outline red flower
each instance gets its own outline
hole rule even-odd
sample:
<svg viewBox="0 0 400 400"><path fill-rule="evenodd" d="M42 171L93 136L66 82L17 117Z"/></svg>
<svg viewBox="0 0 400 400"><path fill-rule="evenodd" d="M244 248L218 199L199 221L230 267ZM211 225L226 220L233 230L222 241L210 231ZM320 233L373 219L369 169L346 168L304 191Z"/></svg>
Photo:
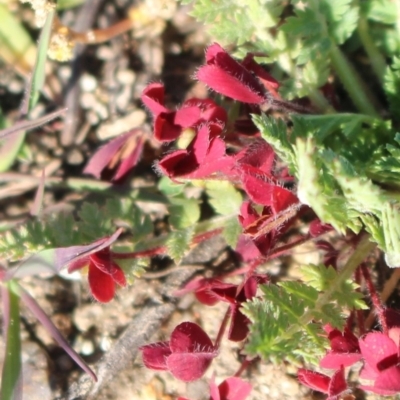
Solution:
<svg viewBox="0 0 400 400"><path fill-rule="evenodd" d="M336 371L332 377L327 376L320 373L304 369L299 369L298 374L298 379L303 385L307 386L313 390L321 392L327 394L328 396L326 400L339 400L339 398L349 392L345 378L344 373L344 368L342 367Z"/></svg>
<svg viewBox="0 0 400 400"><path fill-rule="evenodd" d="M369 385L361 386L362 389L382 395L393 395L400 392L400 315L397 311L390 309L386 309L383 314L388 329L387 333L375 332L369 333L359 340L360 349L364 360L364 366L359 377L373 381L373 385Z"/></svg>
<svg viewBox="0 0 400 400"><path fill-rule="evenodd" d="M88 266L88 280L91 292L94 298L98 301L104 303L111 301L115 294L115 283L123 287L126 286L126 279L123 271L112 259L110 248L107 247L94 253L77 259L69 264L68 271L69 273L82 268Z"/></svg>
<svg viewBox="0 0 400 400"><path fill-rule="evenodd" d="M161 142L169 142L178 138L184 129L191 128L195 128L205 123L216 123L223 127L227 119L227 114L225 110L209 99L199 99L193 98L185 101L179 109L175 111L168 110L164 105L164 87L162 84L154 83L147 86L142 93L142 100L152 113L154 117L154 137Z"/></svg>
<svg viewBox="0 0 400 400"><path fill-rule="evenodd" d="M141 156L144 144L144 140L143 131L139 129L133 129L133 130L115 138L100 148L90 159L83 172L89 174L91 174L98 178L102 177L107 170L112 172L112 181L117 181L124 177L138 162Z"/></svg>
<svg viewBox="0 0 400 400"><path fill-rule="evenodd" d="M147 368L158 370L169 370L175 378L188 382L201 378L212 361L216 357L218 353L207 334L196 324L189 322L185 322L178 325L173 331L171 335L170 341L154 343L140 347L142 351L143 362Z"/></svg>
<svg viewBox="0 0 400 400"><path fill-rule="evenodd" d="M278 83L264 71L262 72L262 68L253 60L250 54L242 64L234 59L219 45L215 43L206 49L206 65L199 68L195 76L200 81L204 83L215 91L233 99L246 103L258 104L260 105L266 102L268 95L265 88L256 75L263 79L263 82L268 82L267 88L274 90L274 95L276 95L276 90Z"/></svg>
<svg viewBox="0 0 400 400"><path fill-rule="evenodd" d="M245 281L242 286L223 282L217 279L197 278L190 282L182 289L176 292L175 295L181 295L190 291L194 291L196 298L202 303L211 306L220 301L229 303L231 320L228 335L228 339L232 341L241 341L245 339L248 333L248 326L250 322L248 318L242 313L240 309L243 303L253 298L256 294L258 284L266 283L270 279L263 275L253 275Z"/></svg>
<svg viewBox="0 0 400 400"><path fill-rule="evenodd" d="M364 338L360 339L360 346L362 355L365 361L365 364L360 376L363 379L374 381L373 385L369 385L361 386L362 389L382 395L393 395L400 392L400 363L398 343L395 343L390 336L390 330L389 335L379 332L374 332L367 334Z"/></svg>
<svg viewBox="0 0 400 400"><path fill-rule="evenodd" d="M213 123L206 123L201 126L193 140L185 150L177 150L167 155L159 162L158 167L161 172L172 179L183 178L198 179L211 176L216 173L220 174L227 170L229 170L234 161L232 157L228 157L225 153L225 143L219 136L222 129L220 125Z"/></svg>
<svg viewBox="0 0 400 400"><path fill-rule="evenodd" d="M250 384L237 377L231 377L226 379L217 386L214 377L210 383L210 400L245 400L250 393L252 388Z"/></svg>
<svg viewBox="0 0 400 400"><path fill-rule="evenodd" d="M361 360L362 356L360 350L357 337L347 328L345 328L343 333L337 329L332 329L329 325L324 328L327 331L331 349L323 358L320 363L321 368L333 369L337 369L343 366L345 367L350 366Z"/></svg>

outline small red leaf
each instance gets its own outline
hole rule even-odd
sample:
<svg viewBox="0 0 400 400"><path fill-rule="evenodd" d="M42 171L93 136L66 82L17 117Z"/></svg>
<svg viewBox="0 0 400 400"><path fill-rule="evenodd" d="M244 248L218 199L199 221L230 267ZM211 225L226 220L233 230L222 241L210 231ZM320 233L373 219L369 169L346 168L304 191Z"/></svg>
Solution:
<svg viewBox="0 0 400 400"><path fill-rule="evenodd" d="M240 71L226 71L215 65L205 65L207 66L200 67L196 74L196 78L218 93L222 94L227 97L246 103L256 104L260 104L264 103L266 99L261 90L257 87L258 85L251 82L256 87L251 87L249 81L244 80L244 76L240 76Z"/></svg>
<svg viewBox="0 0 400 400"><path fill-rule="evenodd" d="M339 353L329 352L320 360L320 367L328 369L336 369L342 366L347 367L352 365L361 360L362 358L361 354L353 353Z"/></svg>
<svg viewBox="0 0 400 400"><path fill-rule="evenodd" d="M330 380L329 388L328 389L329 398L336 399L340 395L347 390L347 385L344 372L344 368L342 366L340 369L336 371Z"/></svg>
<svg viewBox="0 0 400 400"><path fill-rule="evenodd" d="M201 67L196 74L196 78L204 83L217 92L233 99L248 103L261 104L265 102L264 89L257 79L241 64L232 58L222 47L217 44L212 44L206 51L206 59L207 65Z"/></svg>
<svg viewBox="0 0 400 400"><path fill-rule="evenodd" d="M98 301L104 303L111 301L113 299L115 292L115 284L113 279L110 275L105 273L98 268L94 263L90 262L89 267L88 280L91 292L94 298Z"/></svg>
<svg viewBox="0 0 400 400"><path fill-rule="evenodd" d="M309 370L303 369L299 369L298 374L298 378L300 382L304 385L314 390L324 393L328 394L328 390L330 382L330 378L328 376Z"/></svg>
<svg viewBox="0 0 400 400"><path fill-rule="evenodd" d="M228 335L229 340L237 342L244 340L247 336L249 332L248 326L251 321L240 311L238 303L237 305L231 306L231 321L229 330Z"/></svg>
<svg viewBox="0 0 400 400"><path fill-rule="evenodd" d="M376 378L374 386L375 388L380 389L387 390L396 393L400 392L400 366L395 365L381 372L377 378Z"/></svg>
<svg viewBox="0 0 400 400"><path fill-rule="evenodd" d="M142 101L145 105L153 114L153 115L157 115L162 112L166 112L167 110L164 105L164 93L165 95L164 85L159 83L152 83L147 86L143 91L141 97Z"/></svg>
<svg viewBox="0 0 400 400"><path fill-rule="evenodd" d="M169 370L172 374L176 378L186 382L194 381L202 377L216 355L216 352L211 353L207 352L197 352L195 353L174 353L170 355L167 359L167 365Z"/></svg>
<svg viewBox="0 0 400 400"><path fill-rule="evenodd" d="M174 123L175 113L170 111L166 111L161 113L156 116L154 123L154 137L158 140L162 142L170 142L177 139L180 135L182 131L182 127Z"/></svg>
<svg viewBox="0 0 400 400"><path fill-rule="evenodd" d="M252 386L248 383L239 378L235 377L230 377L222 382L218 387L220 395L220 400L245 400L251 392Z"/></svg>
<svg viewBox="0 0 400 400"><path fill-rule="evenodd" d="M378 364L384 359L397 354L398 350L397 346L388 336L383 333L379 332L371 332L359 340L359 344L361 352L367 364L374 368L378 371Z"/></svg>
<svg viewBox="0 0 400 400"><path fill-rule="evenodd" d="M149 345L145 345L141 347L143 362L146 367L150 369L157 370L166 370L168 369L166 361L169 356L171 355L171 351L169 346L169 342L163 341L165 342L157 342Z"/></svg>
<svg viewBox="0 0 400 400"><path fill-rule="evenodd" d="M214 350L213 345L211 340L205 332L196 324L189 322L184 322L175 327L171 335L170 342L170 348L173 353L205 351L211 352Z"/></svg>

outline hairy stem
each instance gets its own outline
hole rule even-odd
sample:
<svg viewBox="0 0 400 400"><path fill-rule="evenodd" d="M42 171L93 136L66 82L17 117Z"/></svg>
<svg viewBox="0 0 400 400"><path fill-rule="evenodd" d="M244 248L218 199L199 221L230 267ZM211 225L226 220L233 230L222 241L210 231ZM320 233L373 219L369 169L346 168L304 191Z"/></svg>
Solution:
<svg viewBox="0 0 400 400"><path fill-rule="evenodd" d="M336 44L332 43L330 53L333 66L341 82L342 83L354 104L362 113L379 118L379 114L375 108L374 104L378 104L373 95L372 95L365 84L360 77L351 63L347 59L341 50Z"/></svg>
<svg viewBox="0 0 400 400"><path fill-rule="evenodd" d="M361 15L359 19L358 24L357 31L360 38L362 44L369 58L370 63L372 68L380 83L383 84L385 69L386 71L386 63L384 58L376 46L369 33L369 26L366 18Z"/></svg>

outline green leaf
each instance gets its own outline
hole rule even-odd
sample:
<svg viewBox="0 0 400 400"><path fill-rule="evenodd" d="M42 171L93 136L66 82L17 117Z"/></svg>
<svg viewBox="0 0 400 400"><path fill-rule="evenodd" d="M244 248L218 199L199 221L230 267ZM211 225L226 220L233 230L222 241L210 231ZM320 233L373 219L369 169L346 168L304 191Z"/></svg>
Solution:
<svg viewBox="0 0 400 400"><path fill-rule="evenodd" d="M394 116L398 119L400 119L400 57L394 57L392 64L386 68L386 71L384 77L384 88L389 104L390 110Z"/></svg>
<svg viewBox="0 0 400 400"><path fill-rule="evenodd" d="M208 200L210 204L213 208L217 214L223 215L227 215L238 214L241 205L243 200L241 194L234 186L234 185L227 181L207 181L205 186L206 192L209 198Z"/></svg>
<svg viewBox="0 0 400 400"><path fill-rule="evenodd" d="M282 282L278 284L280 287L284 288L286 292L297 297L303 300L305 305L312 307L316 303L318 296L318 292L316 289L301 282L287 281L289 282Z"/></svg>
<svg viewBox="0 0 400 400"><path fill-rule="evenodd" d="M184 192L185 185L183 184L173 182L169 177L163 176L158 183L158 188L165 196L170 197L176 196Z"/></svg>
<svg viewBox="0 0 400 400"><path fill-rule="evenodd" d="M19 304L19 297L12 289L12 281L2 288L2 295L4 302L8 307L8 309L3 311L3 315L8 314L8 321L3 321L6 335L5 342L5 356L3 364L2 377L2 382L0 392L0 400L9 400L19 398L18 393L21 393L22 389L22 369L21 350Z"/></svg>
<svg viewBox="0 0 400 400"><path fill-rule="evenodd" d="M367 17L370 20L386 24L395 24L397 21L397 14L396 3L391 0L363 0L361 4L363 11Z"/></svg>
<svg viewBox="0 0 400 400"><path fill-rule="evenodd" d="M236 248L239 237L243 230L243 229L239 222L237 217L236 217L229 219L224 225L224 229L222 234L226 242L232 249Z"/></svg>
<svg viewBox="0 0 400 400"><path fill-rule="evenodd" d="M185 255L189 251L192 239L194 235L194 227L189 227L189 228L177 231L172 232L169 236L166 242L168 254L174 261L178 264Z"/></svg>
<svg viewBox="0 0 400 400"><path fill-rule="evenodd" d="M171 204L168 206L169 214L169 221L172 227L176 229L184 229L193 226L199 220L200 216L200 208L198 202L199 201L195 199L177 198L176 197L170 199Z"/></svg>
<svg viewBox="0 0 400 400"><path fill-rule="evenodd" d="M31 81L31 86L29 95L28 112L36 105L39 98L40 92L43 88L44 83L45 79L45 65L47 58L47 53L51 35L52 31L53 20L55 13L54 9L48 12L45 24L41 32L38 45L38 50L35 65L32 76Z"/></svg>
<svg viewBox="0 0 400 400"><path fill-rule="evenodd" d="M13 65L18 71L28 72L32 70L34 63L36 51L35 46L29 34L20 22L9 10L6 4L3 1L0 5L0 49L1 47L0 55L2 59L6 61L9 65Z"/></svg>

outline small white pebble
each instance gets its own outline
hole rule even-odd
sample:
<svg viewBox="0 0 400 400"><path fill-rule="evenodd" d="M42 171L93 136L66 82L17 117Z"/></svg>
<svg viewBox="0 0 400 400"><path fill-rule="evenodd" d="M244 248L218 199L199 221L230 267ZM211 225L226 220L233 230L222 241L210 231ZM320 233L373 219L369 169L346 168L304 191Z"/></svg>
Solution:
<svg viewBox="0 0 400 400"><path fill-rule="evenodd" d="M132 129L138 127L143 124L146 118L146 114L143 110L137 109L123 117L109 123L102 124L96 132L97 137L101 140L106 140L119 135Z"/></svg>
<svg viewBox="0 0 400 400"><path fill-rule="evenodd" d="M100 340L99 346L102 351L106 352L110 349L112 345L112 341L110 337L108 336L102 336Z"/></svg>
<svg viewBox="0 0 400 400"><path fill-rule="evenodd" d="M21 80L17 79L12 79L8 84L8 90L12 93L17 93L17 94L22 92L24 88L24 84Z"/></svg>
<svg viewBox="0 0 400 400"><path fill-rule="evenodd" d="M94 109L100 118L100 119L104 120L108 118L109 117L109 113L108 109L103 103L97 102L94 105L93 109Z"/></svg>
<svg viewBox="0 0 400 400"><path fill-rule="evenodd" d="M63 65L59 64L61 65L58 68L58 74L60 78L64 80L68 80L71 76L72 73L71 68L69 65Z"/></svg>
<svg viewBox="0 0 400 400"><path fill-rule="evenodd" d="M87 109L93 109L97 101L95 94L87 92L83 92L81 96L80 101L82 108Z"/></svg>
<svg viewBox="0 0 400 400"><path fill-rule="evenodd" d="M119 70L116 75L116 78L119 83L126 85L132 85L136 79L136 75L134 71L126 69L124 70Z"/></svg>
<svg viewBox="0 0 400 400"><path fill-rule="evenodd" d="M97 85L97 81L95 77L91 75L87 74L84 74L81 78L80 82L80 86L83 91L86 92L92 92L96 89Z"/></svg>

